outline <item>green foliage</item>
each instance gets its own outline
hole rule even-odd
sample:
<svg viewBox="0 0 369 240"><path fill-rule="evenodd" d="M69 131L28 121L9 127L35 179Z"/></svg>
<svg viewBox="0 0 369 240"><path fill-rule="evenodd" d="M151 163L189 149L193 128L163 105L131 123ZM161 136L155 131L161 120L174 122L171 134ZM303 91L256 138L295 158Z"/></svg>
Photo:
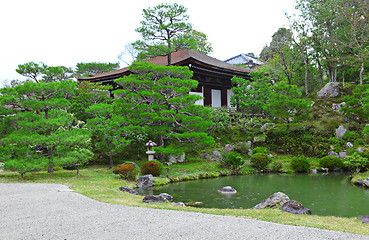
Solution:
<svg viewBox="0 0 369 240"><path fill-rule="evenodd" d="M254 168L260 171L265 170L266 170L268 166L271 162L272 161L270 157L267 154L263 153L256 153L251 156L251 163Z"/></svg>
<svg viewBox="0 0 369 240"><path fill-rule="evenodd" d="M354 141L360 137L360 135L359 134L353 131L348 131L343 135L342 139L348 142L352 142L350 143L356 142Z"/></svg>
<svg viewBox="0 0 369 240"><path fill-rule="evenodd" d="M243 166L245 162L243 157L237 152L232 151L232 152L227 153L223 153L221 163L222 161L222 166L231 170L232 171L237 171Z"/></svg>
<svg viewBox="0 0 369 240"><path fill-rule="evenodd" d="M136 180L136 178L138 174L139 171L137 165L133 162L129 162L116 166L113 172L114 172L114 174L120 175L121 178L132 181Z"/></svg>
<svg viewBox="0 0 369 240"><path fill-rule="evenodd" d="M253 151L253 155L254 154L260 153L267 154L267 149L264 147L257 147L252 150Z"/></svg>
<svg viewBox="0 0 369 240"><path fill-rule="evenodd" d="M100 73L108 72L116 70L120 68L119 63L105 63L95 62L92 62L88 63L77 63L76 66L76 74L80 77L82 76L87 77Z"/></svg>
<svg viewBox="0 0 369 240"><path fill-rule="evenodd" d="M270 150L274 152L282 154L303 155L308 155L314 157L322 157L326 155L330 148L330 143L326 140L331 138L334 132L327 131L312 127L304 127L304 126L299 129L281 131L277 129L276 130L272 130L267 133L266 143Z"/></svg>
<svg viewBox="0 0 369 240"><path fill-rule="evenodd" d="M323 168L327 168L331 171L335 169L336 168L341 169L345 166L342 159L336 157L330 156L325 156L319 160L319 166Z"/></svg>
<svg viewBox="0 0 369 240"><path fill-rule="evenodd" d="M272 162L270 166L272 171L275 172L279 172L281 171L283 167L283 163L279 161L276 161Z"/></svg>
<svg viewBox="0 0 369 240"><path fill-rule="evenodd" d="M234 145L234 150L239 153L242 154L247 154L249 150L249 145L245 142L239 142Z"/></svg>
<svg viewBox="0 0 369 240"><path fill-rule="evenodd" d="M156 139L159 148L171 142L180 142L179 147L185 148L189 146L193 149L194 146L201 147L215 143L213 138L207 135L206 130L213 124L210 120L210 109L199 105L195 105L195 101L199 99L199 96L187 94L189 91L197 87L198 82L191 79L192 74L187 67L167 66L156 65L146 62L132 64L129 70L135 73L116 80L114 81L122 88L113 92L117 97L114 103L115 115L122 117L122 123L125 123L133 132L146 133L152 139Z"/></svg>
<svg viewBox="0 0 369 240"><path fill-rule="evenodd" d="M309 160L304 157L299 157L291 160L291 168L296 172L309 172L311 168L311 164L310 164Z"/></svg>
<svg viewBox="0 0 369 240"><path fill-rule="evenodd" d="M369 162L368 158L364 157L363 157L358 153L356 152L352 155L346 156L344 162L345 166L353 170L354 169L358 174L360 171L364 171L368 169Z"/></svg>
<svg viewBox="0 0 369 240"><path fill-rule="evenodd" d="M151 174L152 175L158 177L156 176L160 176L163 168L162 163L156 160L151 160L153 161L148 161L144 163L141 167L141 175Z"/></svg>

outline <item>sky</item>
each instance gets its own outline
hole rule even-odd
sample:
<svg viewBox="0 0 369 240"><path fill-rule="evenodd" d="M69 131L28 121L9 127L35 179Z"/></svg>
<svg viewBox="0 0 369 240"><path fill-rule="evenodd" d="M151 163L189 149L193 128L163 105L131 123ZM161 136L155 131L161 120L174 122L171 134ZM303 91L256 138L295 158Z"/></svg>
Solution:
<svg viewBox="0 0 369 240"><path fill-rule="evenodd" d="M193 28L206 34L213 48L211 56L221 60L225 60L241 53L248 53L252 52L259 55L263 47L271 42L271 36L281 27L288 27L288 23L285 13L293 14L295 0L230 0L226 1L204 0L1 0L0 5L0 85L11 80L24 78L15 71L18 65L31 61L36 62L42 62L50 66L60 66L73 67L80 62L119 62L118 55L124 51L125 45L140 39L140 35L134 31L140 24L143 9L163 3L177 3L185 6L190 17L188 22L193 24ZM127 65L121 62L121 68Z"/></svg>

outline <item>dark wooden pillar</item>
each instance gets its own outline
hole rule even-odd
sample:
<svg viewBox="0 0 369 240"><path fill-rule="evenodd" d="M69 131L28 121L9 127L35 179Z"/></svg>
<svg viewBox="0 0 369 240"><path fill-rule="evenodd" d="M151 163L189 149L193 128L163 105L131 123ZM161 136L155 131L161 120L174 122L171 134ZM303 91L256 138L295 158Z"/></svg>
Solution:
<svg viewBox="0 0 369 240"><path fill-rule="evenodd" d="M204 99L204 104L205 106L209 106L210 105L211 107L212 102L211 89L210 87L204 86L203 91L205 92L203 93Z"/></svg>

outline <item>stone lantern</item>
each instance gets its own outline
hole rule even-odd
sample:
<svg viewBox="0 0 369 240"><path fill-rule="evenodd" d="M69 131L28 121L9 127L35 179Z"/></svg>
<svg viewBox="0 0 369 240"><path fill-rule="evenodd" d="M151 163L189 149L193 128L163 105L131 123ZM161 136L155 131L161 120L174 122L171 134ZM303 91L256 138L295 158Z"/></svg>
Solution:
<svg viewBox="0 0 369 240"><path fill-rule="evenodd" d="M148 160L150 161L154 160L154 156L155 152L156 151L152 150L152 147L154 147L158 145L154 142L152 142L151 140L144 145L147 147L147 151L146 153L148 156Z"/></svg>

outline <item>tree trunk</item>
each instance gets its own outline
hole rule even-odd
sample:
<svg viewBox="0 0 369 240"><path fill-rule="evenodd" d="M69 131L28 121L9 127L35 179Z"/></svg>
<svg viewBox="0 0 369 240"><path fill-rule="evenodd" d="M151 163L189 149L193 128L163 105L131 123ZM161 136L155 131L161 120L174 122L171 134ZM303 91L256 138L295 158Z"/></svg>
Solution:
<svg viewBox="0 0 369 240"><path fill-rule="evenodd" d="M363 59L361 59L361 63L360 78L360 85L364 84L363 83L363 73L365 69L364 67L364 63Z"/></svg>
<svg viewBox="0 0 369 240"><path fill-rule="evenodd" d="M343 80L342 78L343 86L344 88L345 86L345 70L343 70L342 76Z"/></svg>
<svg viewBox="0 0 369 240"><path fill-rule="evenodd" d="M54 170L53 166L54 166L53 162L52 161L53 155L53 151L51 147L47 147L49 160L48 173L52 173Z"/></svg>

